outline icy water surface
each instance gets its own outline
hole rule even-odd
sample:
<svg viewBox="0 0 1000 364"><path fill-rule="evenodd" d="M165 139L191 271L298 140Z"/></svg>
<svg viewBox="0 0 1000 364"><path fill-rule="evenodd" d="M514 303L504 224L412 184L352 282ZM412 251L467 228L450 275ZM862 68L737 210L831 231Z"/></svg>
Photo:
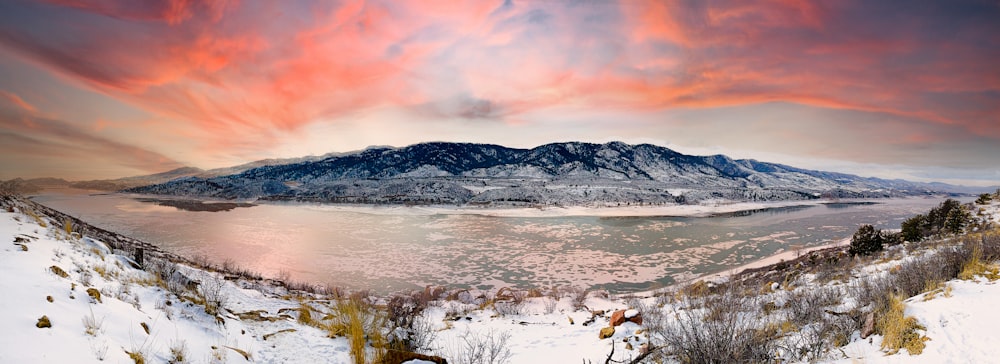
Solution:
<svg viewBox="0 0 1000 364"><path fill-rule="evenodd" d="M723 271L796 246L814 246L849 237L860 223L871 223L881 228L898 228L902 220L937 205L942 199L883 200L876 204L838 204L787 208L728 214L712 217L494 217L466 214L375 214L334 209L316 205L264 204L216 212L188 211L124 195L97 195L52 193L33 198L37 201L96 225L158 245L165 249L186 256L205 255L217 263L228 259L270 277L287 270L294 279L384 292L433 285L486 288L510 285L525 287L575 286L605 288L617 293L649 289L699 275Z"/></svg>

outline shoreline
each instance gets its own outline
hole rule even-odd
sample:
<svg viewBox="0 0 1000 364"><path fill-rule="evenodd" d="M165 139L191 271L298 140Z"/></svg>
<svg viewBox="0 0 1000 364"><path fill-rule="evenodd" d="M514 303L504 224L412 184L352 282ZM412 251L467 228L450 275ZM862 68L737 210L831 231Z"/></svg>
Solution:
<svg viewBox="0 0 1000 364"><path fill-rule="evenodd" d="M845 247L849 245L852 238L848 237L829 243L817 246L805 248L800 250L787 250L740 266L716 273L705 275L684 283L689 283L701 280L717 283L739 275L749 270L757 270L792 261L801 257L817 251L833 248Z"/></svg>
<svg viewBox="0 0 1000 364"><path fill-rule="evenodd" d="M849 204L870 203L893 200L923 198L919 196L879 199L875 198L830 200L829 199L747 202L724 200L710 200L699 204L689 205L635 206L561 206L555 205L526 207L504 206L404 205L346 204L290 201L274 201L247 199L228 200L190 196L156 195L112 192L71 188L54 188L23 196L29 199L40 196L51 195L86 195L93 196L114 195L137 200L150 199L160 201L199 201L205 205L222 204L231 204L265 206L295 206L322 211L358 213L387 216L392 215L415 216L450 215L476 215L490 217L529 218L574 217L706 217L751 211L845 203Z"/></svg>

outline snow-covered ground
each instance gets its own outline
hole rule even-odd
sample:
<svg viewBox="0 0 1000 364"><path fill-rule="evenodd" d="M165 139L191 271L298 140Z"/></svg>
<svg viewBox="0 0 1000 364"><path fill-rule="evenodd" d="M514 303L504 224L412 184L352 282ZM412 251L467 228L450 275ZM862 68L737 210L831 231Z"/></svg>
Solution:
<svg viewBox="0 0 1000 364"><path fill-rule="evenodd" d="M229 282L221 281L230 311L221 315L223 322L206 313L202 306L183 301L152 282L153 274L130 267L129 259L113 254L102 242L67 235L62 227L42 227L31 215L0 211L0 240L6 241L0 252L0 318L0 363L84 363L99 362L122 363L133 362L127 352L142 353L147 363L167 362L175 357L174 350L190 363L231 363L248 362L238 350L246 352L254 362L349 362L347 339L328 339L325 332L287 320L272 322L241 321L232 313L262 309L275 314L279 309L298 307L298 303L264 296L261 292L240 288ZM184 273L208 283L210 273L182 267ZM293 327L296 332L285 332L263 340L264 335ZM35 327L43 315L51 323L49 328ZM53 266L66 273L66 278L55 273ZM91 297L88 292L100 292L100 300Z"/></svg>
<svg viewBox="0 0 1000 364"><path fill-rule="evenodd" d="M1000 347L996 347L1000 340L1000 333L997 329L1000 324L1000 311L996 308L1000 300L1000 285L981 277L974 281L953 280L946 284L950 289L950 297L939 293L933 299L925 300L925 293L906 300L906 315L915 317L927 330L923 333L929 340L925 343L926 347L920 355L909 355L905 353L887 356L880 348L882 337L876 334L869 340L857 340L840 349L846 358L834 362L839 363L995 363L1000 361Z"/></svg>
<svg viewBox="0 0 1000 364"><path fill-rule="evenodd" d="M156 283L156 275L130 266L130 259L112 253L103 242L66 233L59 223L36 218L17 207L14 212L0 211L0 240L7 240L0 253L0 326L0 363L66 362L83 363L95 362L130 363L129 352L143 354L148 363L169 362L183 346L184 362L335 363L352 363L346 337L329 338L327 331L297 322L299 307L310 298L276 295L273 289L248 289L245 281L223 280L216 274L180 265L180 272L207 287L217 283L226 299L225 308L218 316L207 314L203 306L182 299ZM509 363L571 362L603 362L613 349L616 361L638 357L650 338L646 328L630 321L616 327L611 338L600 339L601 329L609 326L612 311L631 308L627 302L658 306L663 303L650 295L637 295L639 301L623 297L609 297L596 291L578 301L579 292L568 292L524 299L522 303L498 312L496 307L477 303L471 292L466 299L434 301L418 319L430 334L423 352L447 357L451 363L460 363L470 344L500 342L509 350ZM861 340L855 333L848 345L831 351L825 358L838 363L869 362L996 362L1000 312L993 307L1000 301L1000 283L979 280L946 282L951 292L925 301L922 295L906 300L906 312L926 327L927 347L921 355L887 354L880 350L880 335ZM890 270L896 263L890 261L863 268L869 273ZM993 203L985 213L994 221L1000 222L1000 204ZM254 311L271 320L240 319L240 314ZM42 316L47 317L52 327L35 327ZM821 283L810 283L795 290L817 289ZM100 300L91 297L87 290L100 293ZM780 255L770 261L792 258ZM668 302L662 310L673 310Z"/></svg>

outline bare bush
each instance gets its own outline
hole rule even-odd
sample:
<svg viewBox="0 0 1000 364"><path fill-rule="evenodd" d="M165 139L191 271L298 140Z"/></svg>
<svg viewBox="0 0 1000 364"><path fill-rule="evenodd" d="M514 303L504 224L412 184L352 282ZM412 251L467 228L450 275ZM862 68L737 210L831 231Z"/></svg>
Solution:
<svg viewBox="0 0 1000 364"><path fill-rule="evenodd" d="M512 289L508 287L504 287L495 292L492 299L494 310L502 316L517 315L523 314L525 303L526 305L527 292L519 290Z"/></svg>
<svg viewBox="0 0 1000 364"><path fill-rule="evenodd" d="M512 354L509 347L509 341L512 335L508 332L491 330L484 333L479 333L468 331L456 342L446 349L446 353L441 354L448 359L449 363L464 364L499 364L508 363Z"/></svg>
<svg viewBox="0 0 1000 364"><path fill-rule="evenodd" d="M666 354L683 363L720 363L771 362L774 358L776 333L769 333L757 318L757 313L743 310L760 306L753 302L755 297L742 295L737 289L730 288L718 294L703 300L704 309L695 309L699 302L695 299L685 298L682 303L687 308L677 313L676 320L665 324L662 330L663 340L662 345L666 345Z"/></svg>
<svg viewBox="0 0 1000 364"><path fill-rule="evenodd" d="M894 283L897 293L910 297L932 289L943 282L957 277L963 266L971 257L971 250L965 247L945 247L930 255L915 258L902 264L894 275Z"/></svg>
<svg viewBox="0 0 1000 364"><path fill-rule="evenodd" d="M991 232L987 232L979 235L979 241L981 256L982 259L989 262L1000 260L1000 234L996 230ZM965 245L967 250L972 250L969 246L972 242L966 242Z"/></svg>
<svg viewBox="0 0 1000 364"><path fill-rule="evenodd" d="M416 351L429 349L437 337L437 331L434 326L433 321L423 316L419 316L413 320L412 325L409 331L409 336L407 342L408 349Z"/></svg>
<svg viewBox="0 0 1000 364"><path fill-rule="evenodd" d="M214 276L208 276L199 284L198 288L204 302L206 312L211 315L215 315L225 308L228 298L228 297L224 289L225 285L225 281Z"/></svg>
<svg viewBox="0 0 1000 364"><path fill-rule="evenodd" d="M835 287L824 287L815 289L801 289L792 293L788 299L785 306L789 320L797 325L802 326L821 321L825 319L823 318L826 307L841 304L842 294L841 290Z"/></svg>
<svg viewBox="0 0 1000 364"><path fill-rule="evenodd" d="M850 315L833 315L827 314L822 316L816 321L802 327L796 335L789 335L780 340L778 345L784 347L785 351L790 357L786 358L795 361L804 361L813 362L824 358L831 349L846 345L851 336L858 328L858 317Z"/></svg>
<svg viewBox="0 0 1000 364"><path fill-rule="evenodd" d="M586 308L585 302L589 294L589 289L585 289L577 287L570 287L565 290L567 294L571 297L574 309L581 309Z"/></svg>
<svg viewBox="0 0 1000 364"><path fill-rule="evenodd" d="M882 275L871 275L862 277L856 280L849 288L850 296L854 297L857 303L858 308L867 308L870 310L888 305L888 297L893 293L895 284L892 276L884 274Z"/></svg>
<svg viewBox="0 0 1000 364"><path fill-rule="evenodd" d="M397 295L390 297L386 305L386 310L388 314L388 320L394 329L402 330L406 333L403 341L408 350L415 350L427 347L433 339L434 334L431 323L427 322L421 315L438 292L428 287L424 290L406 295Z"/></svg>
<svg viewBox="0 0 1000 364"><path fill-rule="evenodd" d="M559 302L559 299L550 297L543 297L542 300L543 298L544 309L546 314L550 314L554 313L556 309Z"/></svg>
<svg viewBox="0 0 1000 364"><path fill-rule="evenodd" d="M178 271L178 267L176 263L166 259L158 259L154 258L152 259L148 259L145 268L148 272L153 273L165 282L169 282Z"/></svg>

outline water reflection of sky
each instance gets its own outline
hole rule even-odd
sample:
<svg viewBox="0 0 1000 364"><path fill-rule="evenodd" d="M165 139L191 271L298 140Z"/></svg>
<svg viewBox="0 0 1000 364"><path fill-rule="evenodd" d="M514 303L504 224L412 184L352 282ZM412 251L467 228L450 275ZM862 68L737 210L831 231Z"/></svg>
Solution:
<svg viewBox="0 0 1000 364"><path fill-rule="evenodd" d="M273 277L285 270L297 279L360 288L392 290L433 285L484 287L484 283L540 287L571 285L604 287L618 292L643 289L737 266L793 247L818 245L850 236L858 224L874 222L881 228L897 228L903 219L938 204L938 200L895 200L873 205L838 205L772 209L741 214L697 218L675 217L491 217L476 215L384 215L302 208L294 205L263 205L224 212L194 212L147 204L122 196L53 195L37 197L39 201L106 228L142 239L184 255L205 255L217 263L226 260Z"/></svg>

